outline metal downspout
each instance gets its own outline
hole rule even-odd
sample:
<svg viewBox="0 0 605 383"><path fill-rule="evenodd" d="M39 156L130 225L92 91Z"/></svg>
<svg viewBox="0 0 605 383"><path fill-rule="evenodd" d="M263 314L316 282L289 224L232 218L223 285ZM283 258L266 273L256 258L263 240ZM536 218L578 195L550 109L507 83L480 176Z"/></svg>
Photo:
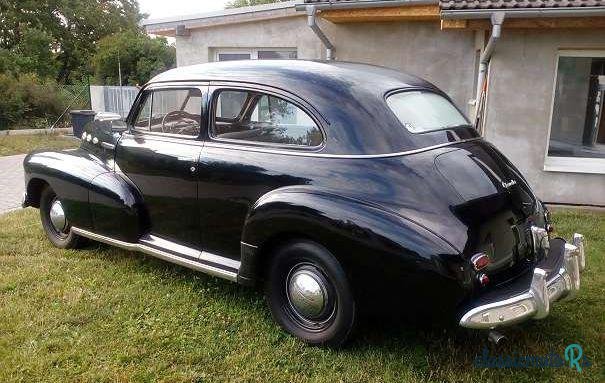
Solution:
<svg viewBox="0 0 605 383"><path fill-rule="evenodd" d="M308 25L322 42L326 49L326 60L332 60L335 48L328 38L319 27L317 24L316 15L317 9L314 5L306 6L307 20Z"/></svg>
<svg viewBox="0 0 605 383"><path fill-rule="evenodd" d="M505 17L505 13L501 12L491 14L492 33L486 46L481 54L478 74L476 94L475 105L476 109L475 116L475 122L477 123L481 114L480 105L481 98L485 84L486 76L489 65L489 63L495 49L495 46L501 35L502 24ZM480 128L477 125L476 128Z"/></svg>

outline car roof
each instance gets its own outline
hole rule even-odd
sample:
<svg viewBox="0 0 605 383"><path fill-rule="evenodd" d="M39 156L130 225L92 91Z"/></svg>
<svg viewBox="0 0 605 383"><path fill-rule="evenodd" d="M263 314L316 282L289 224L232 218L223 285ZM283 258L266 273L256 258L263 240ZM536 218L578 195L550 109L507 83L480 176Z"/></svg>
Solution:
<svg viewBox="0 0 605 383"><path fill-rule="evenodd" d="M280 89L293 95L302 100L318 112L325 123L326 143L322 150L325 154L335 154L370 155L400 152L422 148L435 143L435 138L428 139L412 134L405 129L385 102L385 97L389 92L413 89L426 89L443 94L440 90L427 81L412 75L384 67L358 63L331 61L288 60L242 60L238 61L217 62L178 67L155 76L149 83L189 81L230 82L256 84Z"/></svg>
<svg viewBox="0 0 605 383"><path fill-rule="evenodd" d="M419 87L433 87L430 83L418 77L388 68L374 65L348 62L299 60L239 60L235 61L217 62L178 67L162 73L154 77L150 82L185 81L197 80L214 81L229 81L246 82L273 85L279 84L288 88L305 86L300 80L311 83L314 87L342 85L353 86L359 90L366 89L375 90L378 85L384 92L396 88Z"/></svg>

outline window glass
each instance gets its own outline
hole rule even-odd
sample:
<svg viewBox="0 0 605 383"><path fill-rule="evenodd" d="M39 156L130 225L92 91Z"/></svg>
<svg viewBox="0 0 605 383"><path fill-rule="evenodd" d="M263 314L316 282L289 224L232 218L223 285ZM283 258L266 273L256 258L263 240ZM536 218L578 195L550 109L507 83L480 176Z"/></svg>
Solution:
<svg viewBox="0 0 605 383"><path fill-rule="evenodd" d="M213 137L227 139L289 145L312 146L319 146L322 142L322 133L313 120L301 109L292 103L278 97L251 91L240 91L226 90L220 92L216 104L214 125L212 131Z"/></svg>
<svg viewBox="0 0 605 383"><path fill-rule="evenodd" d="M452 103L442 96L431 92L419 91L410 91L393 94L387 98L388 105L407 130L413 133L420 133L459 126L463 126L470 125L468 121L456 108Z"/></svg>
<svg viewBox="0 0 605 383"><path fill-rule="evenodd" d="M289 51L263 50L259 50L258 53L258 59L296 59L297 57L297 52L295 51Z"/></svg>
<svg viewBox="0 0 605 383"><path fill-rule="evenodd" d="M251 58L251 55L248 53L219 53L218 56L218 61L225 61L242 60L246 60Z"/></svg>
<svg viewBox="0 0 605 383"><path fill-rule="evenodd" d="M603 108L605 92L605 57L563 57L559 57L555 90L548 155L554 157L584 157L605 158L605 120Z"/></svg>
<svg viewBox="0 0 605 383"><path fill-rule="evenodd" d="M202 95L200 89L168 89L166 90L158 90L153 92L151 112L151 119L150 130L155 132L195 136L199 135L201 122L202 100Z"/></svg>
<svg viewBox="0 0 605 383"><path fill-rule="evenodd" d="M148 130L149 126L149 122L151 113L151 92L148 92L143 95L143 101L142 105L139 109L139 111L134 123L134 127L140 129Z"/></svg>

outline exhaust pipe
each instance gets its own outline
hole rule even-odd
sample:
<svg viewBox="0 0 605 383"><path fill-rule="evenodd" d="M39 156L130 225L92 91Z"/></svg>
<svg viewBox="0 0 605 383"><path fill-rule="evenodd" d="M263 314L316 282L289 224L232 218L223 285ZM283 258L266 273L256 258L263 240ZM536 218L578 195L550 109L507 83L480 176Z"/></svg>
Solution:
<svg viewBox="0 0 605 383"><path fill-rule="evenodd" d="M494 330L490 330L488 336L488 341L492 343L497 346L502 344L506 342L507 338L502 334Z"/></svg>

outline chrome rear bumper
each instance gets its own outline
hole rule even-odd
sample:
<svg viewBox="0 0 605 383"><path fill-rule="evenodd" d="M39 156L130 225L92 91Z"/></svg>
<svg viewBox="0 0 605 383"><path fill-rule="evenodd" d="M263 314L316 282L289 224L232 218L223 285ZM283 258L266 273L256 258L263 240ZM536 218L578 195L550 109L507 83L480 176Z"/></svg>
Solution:
<svg viewBox="0 0 605 383"><path fill-rule="evenodd" d="M459 323L462 327L477 329L490 329L509 325L531 319L540 319L546 317L550 310L550 304L559 300L573 298L580 287L580 273L585 267L585 243L583 235L576 233L573 237L572 244L564 243L562 251L558 252L550 250L549 257L559 257L539 265L534 270L529 288L525 292L500 300L496 300L482 304L467 311L462 317Z"/></svg>

